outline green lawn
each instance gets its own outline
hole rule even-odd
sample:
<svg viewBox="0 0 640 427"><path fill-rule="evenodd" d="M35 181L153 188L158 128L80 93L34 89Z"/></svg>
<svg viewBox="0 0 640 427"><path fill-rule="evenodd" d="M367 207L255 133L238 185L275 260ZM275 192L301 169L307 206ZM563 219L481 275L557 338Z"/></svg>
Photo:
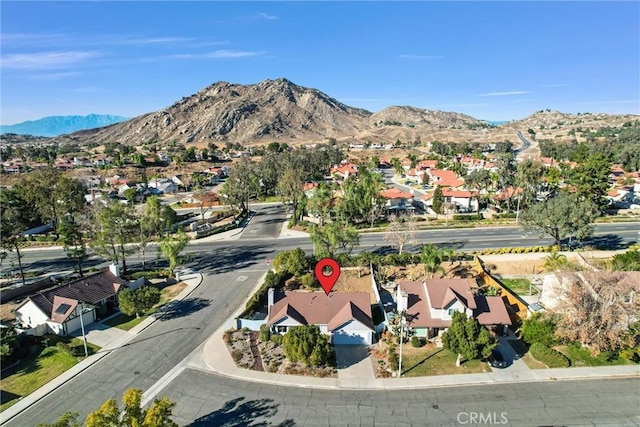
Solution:
<svg viewBox="0 0 640 427"><path fill-rule="evenodd" d="M490 372L491 369L487 363L479 360L464 361L460 367L455 367L457 355L445 349L432 347L414 348L409 344L405 344L403 348L402 376L409 377L414 377L436 375L442 375L468 373L475 373Z"/></svg>
<svg viewBox="0 0 640 427"><path fill-rule="evenodd" d="M625 359L619 358L611 360L607 360L607 353L601 353L596 358L591 354L588 348L584 348L575 342L573 344L560 346L554 348L562 353L570 359L572 367L610 366L615 365L623 365L634 364L634 363Z"/></svg>
<svg viewBox="0 0 640 427"><path fill-rule="evenodd" d="M15 367L8 370L2 377L0 412L15 404L20 398L28 395L69 369L81 360L68 354L56 347L56 341L65 342L74 347L82 347L82 340L74 338L62 337L50 337L50 346L45 348L41 345L33 344L31 355ZM93 354L101 348L88 344L89 354Z"/></svg>
<svg viewBox="0 0 640 427"><path fill-rule="evenodd" d="M131 329L140 323L148 317L148 315L143 315L137 318L134 316L128 316L120 312L119 314L103 322L102 323L111 327L115 327L127 331Z"/></svg>
<svg viewBox="0 0 640 427"><path fill-rule="evenodd" d="M501 278L500 281L502 283L508 288L514 292L519 295L529 295L530 287L530 282L528 279L520 278ZM531 286L532 295L536 295L538 291L535 286Z"/></svg>

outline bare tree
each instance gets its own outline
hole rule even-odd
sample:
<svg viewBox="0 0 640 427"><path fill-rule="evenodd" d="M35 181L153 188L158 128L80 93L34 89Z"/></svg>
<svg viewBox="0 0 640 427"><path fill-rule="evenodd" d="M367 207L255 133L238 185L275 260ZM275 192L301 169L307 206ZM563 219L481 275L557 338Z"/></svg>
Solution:
<svg viewBox="0 0 640 427"><path fill-rule="evenodd" d="M416 226L415 216L411 213L405 213L403 214L392 214L390 217L390 223L383 239L388 242L390 242L392 246L398 249L398 253L401 255L405 245L411 243L415 240Z"/></svg>
<svg viewBox="0 0 640 427"><path fill-rule="evenodd" d="M596 354L604 350L619 348L627 344L629 337L629 326L636 321L638 314L638 304L634 300L640 290L638 279L633 273L615 272L589 271L568 273L563 277L558 296L559 304L557 308L558 320L556 333L559 337L574 341L578 340L584 345L589 346L592 352Z"/></svg>

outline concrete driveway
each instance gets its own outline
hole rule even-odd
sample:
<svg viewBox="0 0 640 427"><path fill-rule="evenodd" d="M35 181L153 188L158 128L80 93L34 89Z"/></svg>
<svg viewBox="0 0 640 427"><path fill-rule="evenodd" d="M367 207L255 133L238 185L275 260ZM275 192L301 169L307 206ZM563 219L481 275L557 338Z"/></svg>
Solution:
<svg viewBox="0 0 640 427"><path fill-rule="evenodd" d="M341 379L373 379L375 376L372 363L369 356L368 347L363 345L334 345L336 356L336 362L338 370L338 377Z"/></svg>
<svg viewBox="0 0 640 427"><path fill-rule="evenodd" d="M94 323L90 324L85 327L86 338L88 342L103 348L107 347L111 343L126 334L126 331L120 329L115 327L111 327L95 321ZM82 330L80 329L70 333L71 336L82 339Z"/></svg>
<svg viewBox="0 0 640 427"><path fill-rule="evenodd" d="M497 381L509 381L509 382L528 379L533 379L534 375L529 367L524 362L509 343L508 340L517 340L518 338L514 335L512 331L509 331L509 336L498 336L499 342L498 348L507 363L507 368L492 368L494 379Z"/></svg>

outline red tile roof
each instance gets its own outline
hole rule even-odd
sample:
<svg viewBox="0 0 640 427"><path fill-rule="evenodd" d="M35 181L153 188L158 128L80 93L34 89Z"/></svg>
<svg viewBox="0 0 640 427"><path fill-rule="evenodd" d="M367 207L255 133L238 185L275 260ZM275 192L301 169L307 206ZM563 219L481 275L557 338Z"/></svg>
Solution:
<svg viewBox="0 0 640 427"><path fill-rule="evenodd" d="M410 193L401 191L400 189L393 187L395 188L389 188L381 191L380 194L383 198L390 199L413 199L414 196Z"/></svg>
<svg viewBox="0 0 640 427"><path fill-rule="evenodd" d="M465 190L457 190L443 189L442 193L444 197L468 198L476 197L477 193L478 192L473 192Z"/></svg>

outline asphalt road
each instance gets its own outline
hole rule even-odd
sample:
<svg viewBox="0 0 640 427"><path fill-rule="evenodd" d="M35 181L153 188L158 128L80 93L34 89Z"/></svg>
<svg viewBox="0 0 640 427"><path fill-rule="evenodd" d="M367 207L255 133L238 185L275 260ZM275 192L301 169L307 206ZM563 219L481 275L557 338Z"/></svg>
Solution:
<svg viewBox="0 0 640 427"><path fill-rule="evenodd" d="M150 387L209 337L231 314L242 303L258 280L266 271L265 263L254 261L272 254L257 246L251 247L239 248L231 247L214 249L198 260L202 272L206 275L204 282L170 312L143 331L132 341L116 350L6 424L8 426L34 426L39 423L52 422L65 411L77 411L84 417L89 411L97 408L106 400L113 397L119 400L125 389L133 387L145 390Z"/></svg>
<svg viewBox="0 0 640 427"><path fill-rule="evenodd" d="M456 413L465 408L489 411L510 407L514 420L533 420L533 424L560 424L562 411L566 411L569 420L610 420L612 425L629 424L632 416L637 416L637 407L630 400L637 397L637 383L596 381L591 385L568 389L566 384L523 385L516 390L514 386L457 388L453 389L385 393L367 392L325 392L271 387L234 381L187 369L160 392L179 402L175 412L180 425L197 421L201 425L269 425L283 421L284 425L369 424L373 422L381 425L413 421L423 425L428 417L435 417L436 423L452 424ZM190 244L191 260L187 266L203 273L206 279L198 288L171 312L139 334L135 340L116 350L6 424L10 426L33 426L39 423L52 422L65 411L78 411L82 417L109 398L119 399L126 388L135 387L147 390L208 338L248 295L266 269L265 260L283 249L299 246L306 250L312 248L308 239L274 239L267 230L263 238ZM476 229L472 230L438 230L420 233L418 238L438 242L458 242L464 247L483 244L490 240L494 246L504 246L507 240L521 235L519 229ZM28 263L39 263L61 269L57 261L65 258L60 250L27 251ZM383 235L364 234L361 241L363 248L380 247ZM254 226L269 229L282 214L274 211ZM602 225L599 231L610 234L624 233L630 225ZM221 416L224 423L212 420L212 415ZM442 405L443 409L435 410L434 405Z"/></svg>
<svg viewBox="0 0 640 427"><path fill-rule="evenodd" d="M516 426L555 426L580 425L637 426L640 422L638 390L638 379L591 380L454 387L395 391L319 390L283 387L239 381L199 371L187 369L159 394L177 402L174 419L180 425L201 426L422 426L496 424L506 424ZM479 423L481 413L483 417L493 422ZM475 422L470 422L475 413Z"/></svg>
<svg viewBox="0 0 640 427"><path fill-rule="evenodd" d="M524 235L521 227L488 227L486 228L460 228L425 230L416 233L416 242L421 243L433 243L443 246L452 247L458 250L476 250L490 248L534 246L541 246L553 244L553 240L548 237L541 238L537 235ZM192 241L183 253L198 256L226 247L251 248L257 245L270 252L299 247L309 253L313 250L309 238L300 238L276 239L284 214L282 208L270 207L258 209L258 214L252 218L239 240L231 241ZM594 236L584 242L603 249L622 249L626 244L637 242L640 236L640 223L596 223ZM74 265L60 248L43 248L24 251L23 263L28 269L51 272L73 269ZM359 249L386 253L394 251L384 239L384 233L361 233ZM90 257L87 266L105 266L104 261L97 257ZM151 261L157 258L156 248L150 246L145 260ZM130 265L140 262L140 255L134 254L127 259ZM408 245L406 250L419 249Z"/></svg>

